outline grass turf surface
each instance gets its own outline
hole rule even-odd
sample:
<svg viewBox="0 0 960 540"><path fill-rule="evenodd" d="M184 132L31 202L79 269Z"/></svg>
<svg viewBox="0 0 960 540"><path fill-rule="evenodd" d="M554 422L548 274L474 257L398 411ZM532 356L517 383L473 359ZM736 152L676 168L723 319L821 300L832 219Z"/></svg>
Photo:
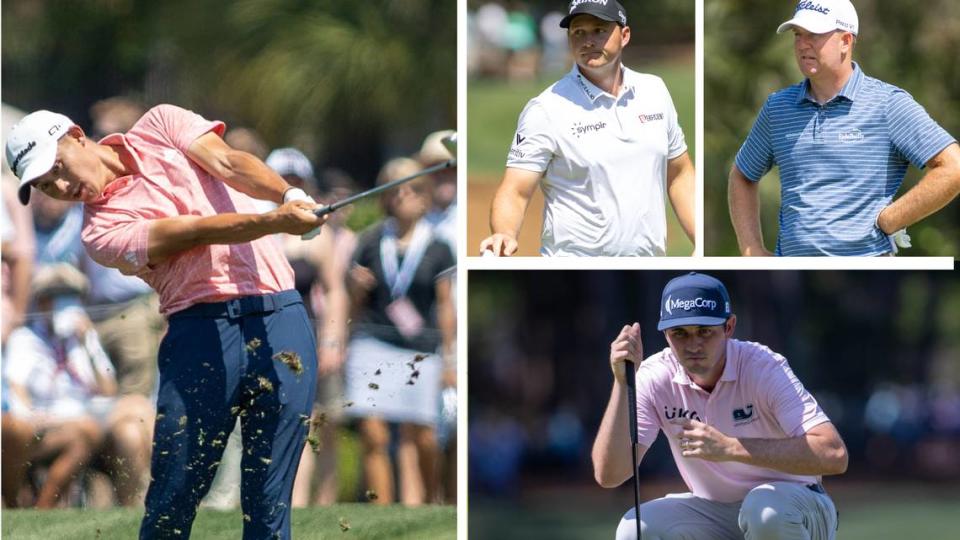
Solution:
<svg viewBox="0 0 960 540"><path fill-rule="evenodd" d="M875 491L860 490L834 498L840 509L840 523L837 540L901 540L905 539L944 540L955 538L957 526L960 522L957 510L960 506L958 495L950 495L907 487L901 491L880 487ZM505 503L472 499L469 515L469 539L474 540L502 540L508 538L563 540L613 538L620 517L631 504L608 504L609 508L605 508L595 500L574 505L567 493L566 502L547 497L542 502L530 501Z"/></svg>
<svg viewBox="0 0 960 540"><path fill-rule="evenodd" d="M381 507L365 504L339 504L328 508L294 509L293 514L293 537L299 539L445 539L456 539L456 508L452 506L430 506L418 508L406 508L401 506ZM2 537L23 540L45 540L65 538L104 540L137 538L143 509L80 510L54 510L48 511L4 509L2 513ZM238 511L218 511L201 509L194 523L191 537L206 540L234 540L241 537L242 514ZM341 530L341 519L351 527L346 531Z"/></svg>

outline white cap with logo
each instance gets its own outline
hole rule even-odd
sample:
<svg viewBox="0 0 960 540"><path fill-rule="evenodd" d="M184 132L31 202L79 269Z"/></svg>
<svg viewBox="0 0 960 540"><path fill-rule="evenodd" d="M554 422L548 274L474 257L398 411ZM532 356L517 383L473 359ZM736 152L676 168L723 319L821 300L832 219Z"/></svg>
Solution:
<svg viewBox="0 0 960 540"><path fill-rule="evenodd" d="M858 18L855 8L849 0L799 0L793 17L779 26L777 30L778 34L788 31L795 26L816 34L821 34L837 30L849 32L858 35L859 27Z"/></svg>
<svg viewBox="0 0 960 540"><path fill-rule="evenodd" d="M56 157L58 141L74 123L64 115L44 110L39 110L26 116L11 129L6 138L6 160L11 169L20 180L18 194L19 201L24 205L29 202L31 182L46 173L53 167Z"/></svg>

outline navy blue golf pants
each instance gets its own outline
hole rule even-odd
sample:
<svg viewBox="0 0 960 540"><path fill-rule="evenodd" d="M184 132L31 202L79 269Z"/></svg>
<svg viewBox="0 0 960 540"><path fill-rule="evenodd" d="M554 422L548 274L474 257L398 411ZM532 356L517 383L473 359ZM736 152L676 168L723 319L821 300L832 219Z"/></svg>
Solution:
<svg viewBox="0 0 960 540"><path fill-rule="evenodd" d="M140 531L140 539L188 538L199 502L209 489L228 438L239 415L243 442L241 491L244 540L290 539L290 503L293 483L308 431L308 420L314 398L317 362L314 332L298 293L292 290L274 294L245 297L226 302L195 305L169 317L169 329L160 346L158 360L160 375L150 484L146 499L146 510Z"/></svg>

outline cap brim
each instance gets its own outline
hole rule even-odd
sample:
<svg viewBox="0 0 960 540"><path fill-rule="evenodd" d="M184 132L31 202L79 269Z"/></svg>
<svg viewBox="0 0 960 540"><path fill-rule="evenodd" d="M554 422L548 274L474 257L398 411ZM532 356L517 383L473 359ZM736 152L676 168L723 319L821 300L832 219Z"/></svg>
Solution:
<svg viewBox="0 0 960 540"><path fill-rule="evenodd" d="M778 34L786 32L794 27L798 27L814 34L823 34L837 29L836 25L831 23L823 17L818 16L806 15L807 12L801 12L789 20L781 24L777 29Z"/></svg>
<svg viewBox="0 0 960 540"><path fill-rule="evenodd" d="M591 15L599 19L611 22L615 22L619 24L618 20L614 18L611 18L606 14L602 12L598 13L592 12L589 8L575 13L573 13L566 16L561 20L559 26L562 28L569 28L570 22L576 17L580 15Z"/></svg>
<svg viewBox="0 0 960 540"><path fill-rule="evenodd" d="M668 329L681 326L716 326L726 324L727 318L698 316L698 317L677 318L659 322L657 327L658 331L662 331Z"/></svg>
<svg viewBox="0 0 960 540"><path fill-rule="evenodd" d="M57 145L53 144L36 150L38 154L34 156L26 166L20 178L20 184L18 190L18 198L23 205L27 205L30 198L30 190L35 180L49 171L53 166L56 159Z"/></svg>

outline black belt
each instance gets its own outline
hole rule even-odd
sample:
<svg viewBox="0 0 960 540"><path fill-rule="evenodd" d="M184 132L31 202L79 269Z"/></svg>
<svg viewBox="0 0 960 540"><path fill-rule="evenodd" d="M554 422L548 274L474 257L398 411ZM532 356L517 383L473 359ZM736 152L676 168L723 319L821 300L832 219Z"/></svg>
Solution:
<svg viewBox="0 0 960 540"><path fill-rule="evenodd" d="M170 319L189 317L194 318L220 318L224 317L237 318L256 313L270 313L291 305L302 303L302 298L296 290L288 290L276 293L261 295L239 297L228 301L212 303L199 303L170 315Z"/></svg>

